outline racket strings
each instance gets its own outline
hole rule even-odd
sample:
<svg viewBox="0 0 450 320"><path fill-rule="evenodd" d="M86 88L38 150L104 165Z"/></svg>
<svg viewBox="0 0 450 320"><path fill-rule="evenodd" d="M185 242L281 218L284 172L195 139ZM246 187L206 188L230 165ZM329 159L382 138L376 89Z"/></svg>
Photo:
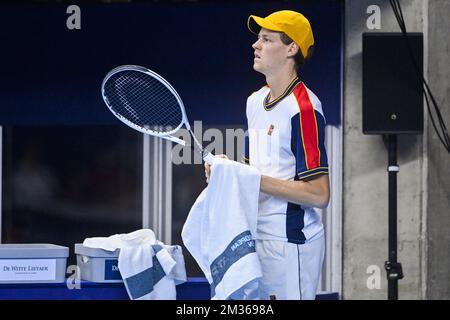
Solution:
<svg viewBox="0 0 450 320"><path fill-rule="evenodd" d="M120 90L117 90L117 94L125 109L132 117L135 121L139 121L139 116L135 110L134 110L132 105L129 103L127 98L124 93ZM124 86L125 84L125 79L120 79L119 77L118 82L118 83L120 86ZM130 94L134 95L134 92L130 92Z"/></svg>
<svg viewBox="0 0 450 320"><path fill-rule="evenodd" d="M160 81L149 75L138 71L130 70L126 70L117 73L110 77L104 86L105 90L104 94L108 98L110 108L119 115L141 127L152 130L158 133L165 133L179 126L183 120L183 116L181 108L178 101L172 92L163 84Z"/></svg>
<svg viewBox="0 0 450 320"><path fill-rule="evenodd" d="M152 78L157 85L150 85L141 79L137 78L133 78L133 80L137 80L137 84L130 83L130 86L124 86L125 90L131 86L130 95L133 97L144 97L147 95L153 99L146 99L147 103L142 103L142 105L146 105L148 111L143 118L148 119L144 125L145 126L161 131L164 126L171 127L170 123L173 116L176 116L179 110L177 102L171 94L166 94L166 88ZM168 108L166 107L174 104L175 103L177 108ZM126 80L129 81L130 77L126 77ZM182 120L180 119L177 124Z"/></svg>
<svg viewBox="0 0 450 320"><path fill-rule="evenodd" d="M161 123L161 122L164 118L169 117L169 118L178 116L180 112L177 101L175 99L175 103L177 103L177 108L169 108L165 110L166 114L163 113L155 114L156 118L155 116L156 123ZM168 98L173 98L172 96L158 95L156 95L155 98L154 105L169 105L174 102L170 99Z"/></svg>

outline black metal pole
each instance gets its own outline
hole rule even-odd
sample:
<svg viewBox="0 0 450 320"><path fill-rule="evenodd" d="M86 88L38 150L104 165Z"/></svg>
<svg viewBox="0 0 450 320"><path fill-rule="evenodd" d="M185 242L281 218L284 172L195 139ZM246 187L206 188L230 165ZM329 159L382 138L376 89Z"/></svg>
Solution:
<svg viewBox="0 0 450 320"><path fill-rule="evenodd" d="M403 278L403 274L401 264L397 262L397 174L399 170L397 163L397 135L388 135L388 194L389 195L388 202L388 224L389 259L385 264L385 268L387 272L388 286L388 300L398 300L398 280Z"/></svg>

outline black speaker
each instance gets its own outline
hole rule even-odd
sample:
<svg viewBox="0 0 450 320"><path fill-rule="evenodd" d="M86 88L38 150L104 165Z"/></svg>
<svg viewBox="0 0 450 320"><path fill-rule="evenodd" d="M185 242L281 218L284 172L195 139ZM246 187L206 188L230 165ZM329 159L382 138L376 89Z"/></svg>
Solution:
<svg viewBox="0 0 450 320"><path fill-rule="evenodd" d="M423 99L422 84L416 73L423 74L423 33L408 33L408 38L418 70L411 59L406 40L401 33L363 33L363 134L423 134Z"/></svg>

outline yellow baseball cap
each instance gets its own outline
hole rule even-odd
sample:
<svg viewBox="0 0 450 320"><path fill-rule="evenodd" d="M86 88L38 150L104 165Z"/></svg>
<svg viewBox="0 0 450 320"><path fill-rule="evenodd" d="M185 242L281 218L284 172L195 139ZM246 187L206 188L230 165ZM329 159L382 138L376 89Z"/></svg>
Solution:
<svg viewBox="0 0 450 320"><path fill-rule="evenodd" d="M273 31L283 32L293 40L299 47L304 57L307 57L309 48L314 44L314 38L310 23L307 18L300 13L289 10L283 10L275 12L264 18L252 15L249 16L247 24L250 31L256 34L258 34L261 28L264 28Z"/></svg>

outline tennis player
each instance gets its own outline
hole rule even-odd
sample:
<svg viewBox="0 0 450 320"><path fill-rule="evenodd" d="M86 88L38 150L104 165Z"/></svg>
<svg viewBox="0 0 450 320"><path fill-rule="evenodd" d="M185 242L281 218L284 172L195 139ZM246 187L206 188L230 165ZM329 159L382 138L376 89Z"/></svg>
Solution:
<svg viewBox="0 0 450 320"><path fill-rule="evenodd" d="M297 12L284 10L275 12L264 18L251 15L248 20L248 29L257 35L257 40L252 46L254 50L253 68L264 75L267 84L250 96L247 101L248 138L246 142L245 162L258 168L262 175L261 179L256 244L256 249L262 265L263 277L259 284L258 293L249 293L249 298L257 296L261 299L315 299L323 263L325 242L323 224L315 208L325 208L329 201L329 185L327 156L324 144L325 120L319 99L299 78L299 72L312 53L314 42L313 33L308 18ZM208 181L210 170L209 165L205 164L205 173Z"/></svg>

